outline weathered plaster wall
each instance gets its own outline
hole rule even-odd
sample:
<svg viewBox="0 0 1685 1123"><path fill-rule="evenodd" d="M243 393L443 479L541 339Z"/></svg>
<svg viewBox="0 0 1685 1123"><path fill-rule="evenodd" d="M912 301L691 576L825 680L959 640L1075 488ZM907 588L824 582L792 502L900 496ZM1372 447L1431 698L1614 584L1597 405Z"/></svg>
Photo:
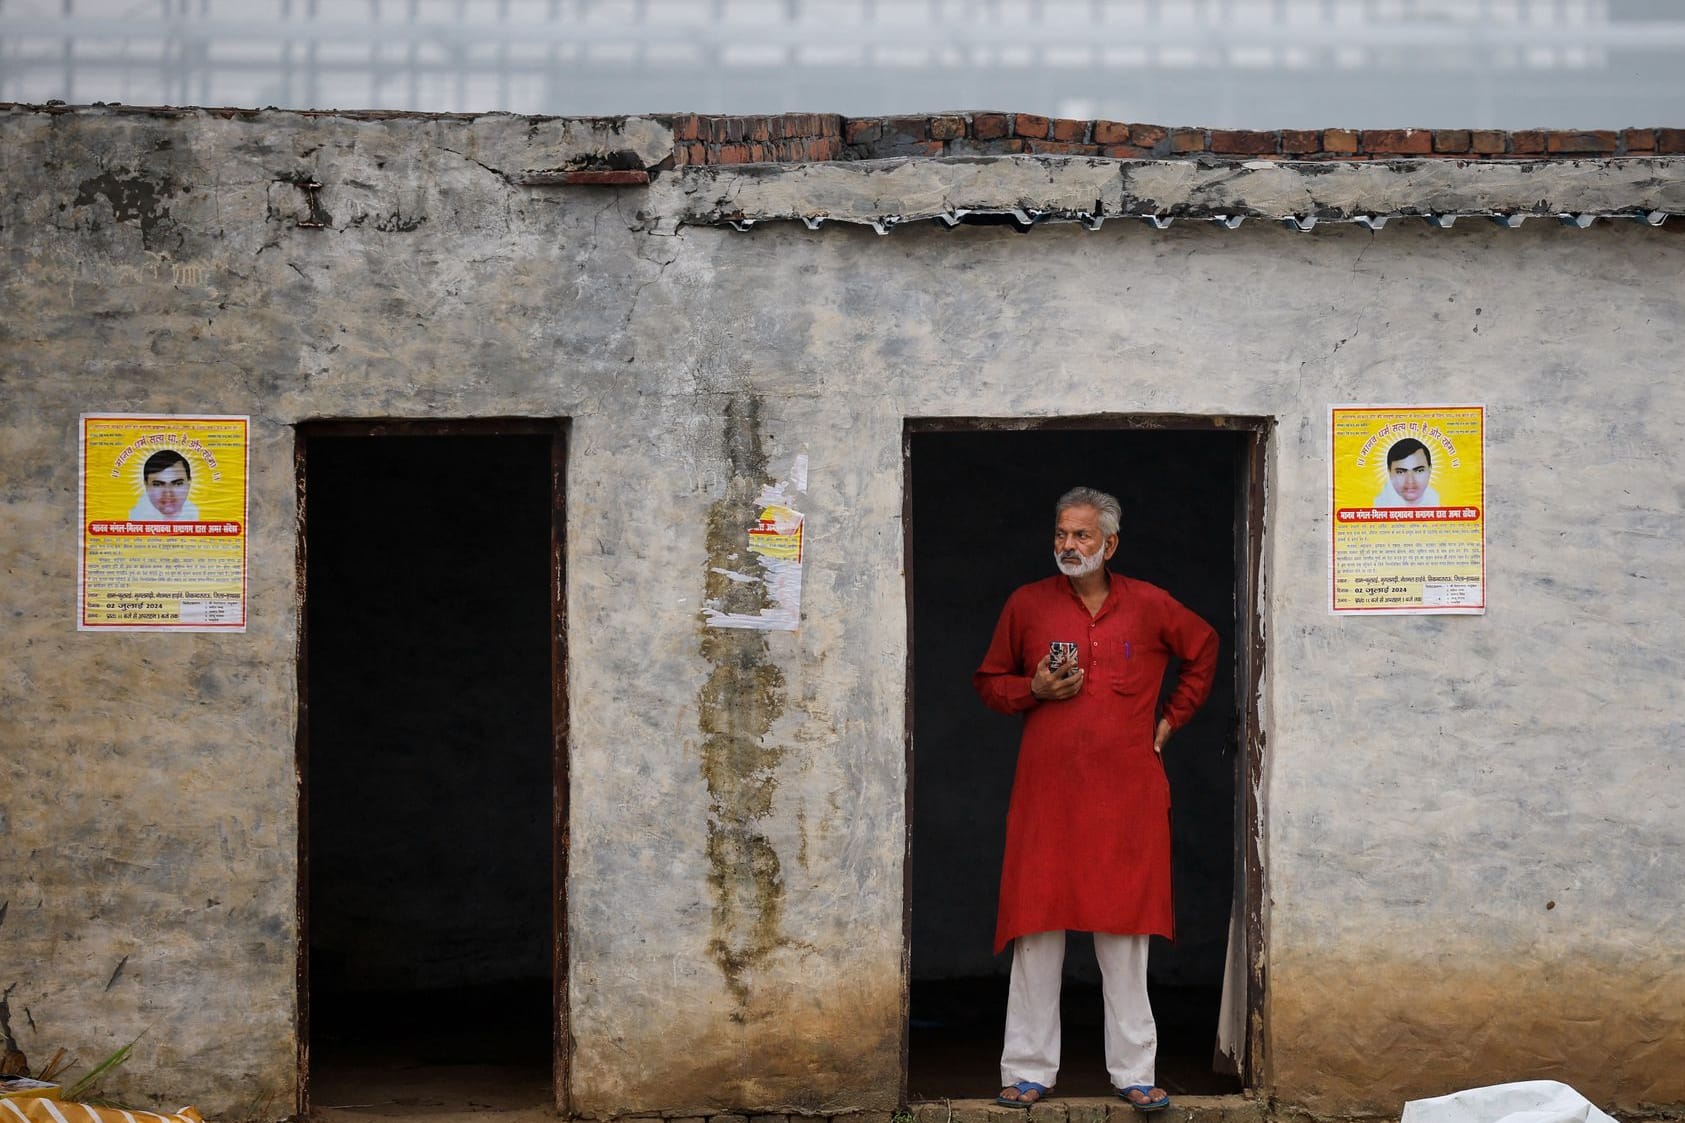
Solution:
<svg viewBox="0 0 1685 1123"><path fill-rule="evenodd" d="M1267 603L1269 1089L1315 1110L1393 1110L1405 1096L1512 1078L1555 1075L1606 1102L1685 1101L1682 901L1679 548L1684 243L1671 228L1322 227L1306 236L1271 227L938 228L696 229L671 222L681 179L651 191L520 187L505 172L565 165L581 148L660 147L649 126L516 120L360 120L267 113L252 118L12 111L0 116L1 490L8 655L0 677L2 965L35 1019L25 1050L96 1053L152 1025L129 1082L225 1114L293 1089L295 588L292 424L311 417L539 415L572 417L567 485L572 827L569 915L575 1108L590 1114L732 1106L823 1111L892 1106L898 1082L905 640L900 521L903 417L1157 412L1273 415ZM94 409L252 414L252 628L244 636L92 636L73 631L77 414ZM1489 405L1490 612L1482 618L1332 619L1325 614L1325 406L1342 401L1480 401ZM810 537L802 630L766 635L704 631L698 609L746 500L807 453Z"/></svg>

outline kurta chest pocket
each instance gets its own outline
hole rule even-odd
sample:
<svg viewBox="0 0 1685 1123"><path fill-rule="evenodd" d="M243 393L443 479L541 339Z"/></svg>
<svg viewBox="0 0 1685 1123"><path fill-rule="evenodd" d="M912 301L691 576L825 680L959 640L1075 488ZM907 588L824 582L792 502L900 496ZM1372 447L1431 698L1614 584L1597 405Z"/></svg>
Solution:
<svg viewBox="0 0 1685 1123"><path fill-rule="evenodd" d="M1111 667L1110 681L1113 689L1122 694L1133 694L1145 691L1157 692L1162 677L1164 664L1163 649L1158 644L1147 645L1135 639L1120 639L1108 644Z"/></svg>

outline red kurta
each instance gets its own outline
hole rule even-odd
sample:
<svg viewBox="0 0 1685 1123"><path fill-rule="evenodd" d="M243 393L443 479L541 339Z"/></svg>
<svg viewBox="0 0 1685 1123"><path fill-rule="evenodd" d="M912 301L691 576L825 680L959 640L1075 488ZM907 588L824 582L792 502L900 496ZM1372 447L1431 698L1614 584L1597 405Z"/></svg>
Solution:
<svg viewBox="0 0 1685 1123"><path fill-rule="evenodd" d="M1160 588L1113 573L1107 600L1092 618L1062 574L1018 588L1009 598L973 684L986 704L999 712L1025 714L1008 820L995 945L997 953L1018 935L1063 929L1123 934L1175 934L1171 890L1170 792L1163 765L1151 746L1160 715L1179 729L1206 698L1216 666L1218 643L1214 629ZM1063 701L1038 701L1030 692L1031 676L1053 640L1074 642L1086 677L1078 695ZM1171 653L1183 659L1177 685L1161 715L1157 707L1162 683Z"/></svg>

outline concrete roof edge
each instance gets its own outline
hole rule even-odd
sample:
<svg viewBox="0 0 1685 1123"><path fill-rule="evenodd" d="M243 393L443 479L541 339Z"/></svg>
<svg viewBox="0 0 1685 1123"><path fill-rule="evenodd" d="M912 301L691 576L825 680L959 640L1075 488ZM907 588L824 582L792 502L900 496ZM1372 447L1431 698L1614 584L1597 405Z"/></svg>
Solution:
<svg viewBox="0 0 1685 1123"><path fill-rule="evenodd" d="M1113 217L1219 220L1270 219L1309 228L1319 222L1379 222L1398 217L1575 217L1583 227L1587 218L1630 217L1656 222L1668 213L1685 213L1685 156L1491 162L1436 159L1341 163L1219 159L1115 160L1094 157L986 156L679 167L652 188L651 216L675 225L746 225L765 221L848 222L888 228L905 221L937 219L955 222L971 214L1003 214L1027 223L1054 218L1095 223Z"/></svg>

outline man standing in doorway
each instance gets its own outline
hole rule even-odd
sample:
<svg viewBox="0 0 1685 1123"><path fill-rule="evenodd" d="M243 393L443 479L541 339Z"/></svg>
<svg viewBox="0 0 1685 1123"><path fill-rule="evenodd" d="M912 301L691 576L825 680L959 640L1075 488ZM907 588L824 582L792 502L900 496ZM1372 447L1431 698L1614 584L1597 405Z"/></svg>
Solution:
<svg viewBox="0 0 1685 1123"><path fill-rule="evenodd" d="M1155 1084L1156 1029L1146 992L1149 936L1172 936L1170 792L1160 756L1166 743L1206 698L1216 668L1218 640L1211 626L1156 586L1110 572L1105 564L1118 548L1121 507L1115 497L1079 486L1057 500L1054 559L1061 574L1020 587L1009 597L973 683L986 705L1003 713L1024 715L1024 724L1007 823L995 950L1014 945L998 1103L1025 1108L1045 1097L1056 1082L1061 1042L1059 1001L1066 930L1091 931L1104 982L1104 1052L1111 1082L1125 1100L1144 1112L1166 1108L1170 1097ZM1160 710L1161 685L1171 655L1183 660L1175 689Z"/></svg>

